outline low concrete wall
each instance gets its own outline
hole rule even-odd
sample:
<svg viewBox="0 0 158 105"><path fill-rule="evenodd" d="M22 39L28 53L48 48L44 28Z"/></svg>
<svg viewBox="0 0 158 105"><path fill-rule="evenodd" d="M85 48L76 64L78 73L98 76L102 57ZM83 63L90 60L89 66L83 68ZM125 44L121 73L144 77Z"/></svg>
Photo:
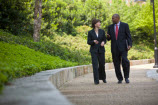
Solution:
<svg viewBox="0 0 158 105"><path fill-rule="evenodd" d="M91 73L93 72L92 65L81 65L83 66L78 66L66 68L60 69L55 72L49 79L54 85L54 87L55 85L57 89L58 88L64 84L64 83L69 81L79 76L85 75L86 74ZM143 60L131 60L130 62L130 66L144 64L154 63L154 59L145 59ZM113 63L106 63L105 66L105 70L114 69Z"/></svg>
<svg viewBox="0 0 158 105"><path fill-rule="evenodd" d="M131 60L130 63L131 66L135 65L139 65L144 64L154 63L156 61L153 59L146 59L142 60Z"/></svg>

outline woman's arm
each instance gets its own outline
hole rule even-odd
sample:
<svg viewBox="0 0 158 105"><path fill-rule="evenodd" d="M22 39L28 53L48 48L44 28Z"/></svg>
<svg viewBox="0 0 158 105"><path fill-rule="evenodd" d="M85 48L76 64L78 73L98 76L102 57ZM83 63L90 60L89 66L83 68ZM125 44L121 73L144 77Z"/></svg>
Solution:
<svg viewBox="0 0 158 105"><path fill-rule="evenodd" d="M92 40L92 36L89 30L88 35L87 44L92 45L94 44L94 40Z"/></svg>

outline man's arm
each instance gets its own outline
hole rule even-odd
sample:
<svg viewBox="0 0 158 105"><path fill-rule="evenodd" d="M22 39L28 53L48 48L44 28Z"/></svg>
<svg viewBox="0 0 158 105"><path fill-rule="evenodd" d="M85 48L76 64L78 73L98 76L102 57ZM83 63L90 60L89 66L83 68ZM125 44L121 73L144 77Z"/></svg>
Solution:
<svg viewBox="0 0 158 105"><path fill-rule="evenodd" d="M127 23L126 28L126 33L128 45L129 49L132 47L132 40L129 28L129 25Z"/></svg>
<svg viewBox="0 0 158 105"><path fill-rule="evenodd" d="M104 44L106 44L106 40L105 31L103 29L104 40Z"/></svg>
<svg viewBox="0 0 158 105"><path fill-rule="evenodd" d="M104 46L106 44L106 40L105 31L103 29L103 42L102 40L101 46Z"/></svg>
<svg viewBox="0 0 158 105"><path fill-rule="evenodd" d="M109 25L107 35L107 39L108 41L111 40L110 31L110 27Z"/></svg>

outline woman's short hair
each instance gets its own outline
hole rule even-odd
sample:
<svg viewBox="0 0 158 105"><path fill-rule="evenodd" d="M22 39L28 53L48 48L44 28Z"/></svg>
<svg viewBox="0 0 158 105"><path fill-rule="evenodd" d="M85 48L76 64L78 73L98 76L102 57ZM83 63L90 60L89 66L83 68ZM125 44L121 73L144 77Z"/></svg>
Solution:
<svg viewBox="0 0 158 105"><path fill-rule="evenodd" d="M98 19L93 19L92 22L92 28L95 28L95 24L99 22L102 22Z"/></svg>

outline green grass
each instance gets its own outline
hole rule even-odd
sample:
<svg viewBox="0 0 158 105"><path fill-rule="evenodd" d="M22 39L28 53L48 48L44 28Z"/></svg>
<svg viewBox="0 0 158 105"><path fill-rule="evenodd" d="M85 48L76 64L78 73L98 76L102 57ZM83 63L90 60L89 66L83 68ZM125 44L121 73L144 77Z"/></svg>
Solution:
<svg viewBox="0 0 158 105"><path fill-rule="evenodd" d="M35 73L40 71L52 69L64 67L73 66L77 65L77 63L67 62L69 61L62 60L58 57L50 56L52 55L47 55L29 48L24 46L15 44L11 44L4 42L0 42L0 78L0 87L2 90L2 86L8 81L13 79L14 78L19 78L19 77L31 75Z"/></svg>
<svg viewBox="0 0 158 105"><path fill-rule="evenodd" d="M57 56L64 60L78 63L78 65L89 64L90 64L91 58L92 57L88 56L89 54L90 53L86 51L88 50L79 50L83 48L76 47L76 45L83 45L80 47L85 46L89 46L86 44L86 40L81 37L74 37L70 36L72 39L73 37L74 42L72 43L71 39L64 39L66 37L61 37L63 39L56 39L58 37L54 36L54 39L55 40L50 39L49 37L42 37L40 42L33 42L33 39L31 37L17 36L11 34L2 30L0 30L0 41L2 41L13 44L18 44L26 46L32 49L35 49L36 51L40 51L40 52L54 56ZM73 47L73 49L70 49L58 43L55 42L60 40L62 44L67 45L69 47ZM75 45L75 48L72 46ZM71 44L73 45L69 45L69 43ZM65 42L67 40L66 44ZM78 42L76 41L79 40ZM68 38L68 35L67 36Z"/></svg>

